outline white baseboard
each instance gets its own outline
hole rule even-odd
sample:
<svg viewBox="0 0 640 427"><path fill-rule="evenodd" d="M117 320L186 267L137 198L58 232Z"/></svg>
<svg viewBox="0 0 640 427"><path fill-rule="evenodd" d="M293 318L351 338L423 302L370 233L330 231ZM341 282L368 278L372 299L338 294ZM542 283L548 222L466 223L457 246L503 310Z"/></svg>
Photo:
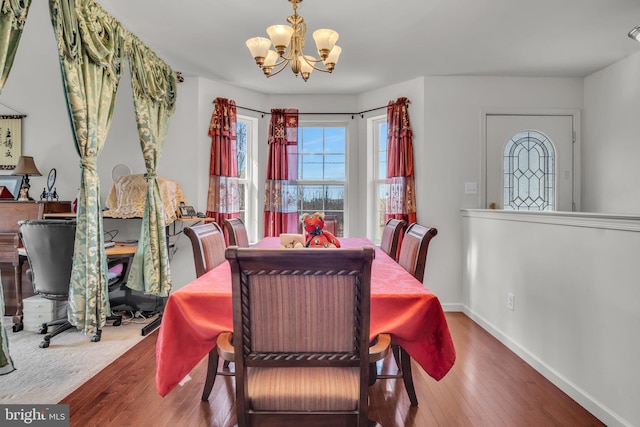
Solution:
<svg viewBox="0 0 640 427"><path fill-rule="evenodd" d="M447 304L445 311L462 311L464 313L538 372L551 382L597 418L609 427L633 427L632 424L622 418L585 391L566 379L561 374L550 367L543 361L530 352L482 317L478 315L463 304ZM461 308L454 310L453 307Z"/></svg>

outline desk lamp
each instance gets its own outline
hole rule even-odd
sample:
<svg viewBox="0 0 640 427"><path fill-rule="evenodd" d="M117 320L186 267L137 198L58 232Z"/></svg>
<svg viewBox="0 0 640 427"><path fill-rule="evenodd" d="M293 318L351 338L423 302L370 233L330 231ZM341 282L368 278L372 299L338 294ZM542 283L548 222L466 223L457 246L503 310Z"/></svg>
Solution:
<svg viewBox="0 0 640 427"><path fill-rule="evenodd" d="M27 156L20 156L17 165L11 175L22 175L23 177L22 183L19 196L18 201L26 201L33 200L29 195L30 184L29 183L29 175L41 176L40 172L37 168L34 162L33 157Z"/></svg>

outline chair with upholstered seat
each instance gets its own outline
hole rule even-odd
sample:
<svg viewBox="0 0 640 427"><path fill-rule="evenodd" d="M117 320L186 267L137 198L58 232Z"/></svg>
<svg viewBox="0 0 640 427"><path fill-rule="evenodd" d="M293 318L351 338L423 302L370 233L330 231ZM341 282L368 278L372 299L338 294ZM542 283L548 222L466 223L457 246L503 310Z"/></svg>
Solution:
<svg viewBox="0 0 640 427"><path fill-rule="evenodd" d="M196 276L199 277L226 261L225 254L226 245L224 235L222 230L218 224L214 222L208 222L203 224L185 227L183 232L191 241L196 272ZM216 346L209 351L207 373L202 398L203 402L207 400L213 387L217 375L233 376L233 372L228 369L229 365L228 361L224 362L223 370L218 371L219 355Z"/></svg>
<svg viewBox="0 0 640 427"><path fill-rule="evenodd" d="M38 294L47 299L57 301L67 301L69 296L69 289L72 271L76 224L75 220L27 220L19 222L19 234L26 251L30 268L27 273L33 285L34 293ZM38 331L46 335L40 344L41 348L49 347L50 341L54 336L75 327L65 318L43 323ZM56 327L48 335L48 328Z"/></svg>
<svg viewBox="0 0 640 427"><path fill-rule="evenodd" d="M398 260L398 251L400 239L406 228L407 224L406 220L390 218L386 223L383 229L380 245L380 247L384 252L395 260Z"/></svg>
<svg viewBox="0 0 640 427"><path fill-rule="evenodd" d="M370 247L355 249L264 249L231 247L226 251L232 270L232 288L234 333L222 333L217 341L224 358L234 354L236 373L236 409L238 426L266 425L345 426L366 426L368 422L368 392L369 362L386 355L390 339L380 339L369 355L370 281L374 250Z"/></svg>
<svg viewBox="0 0 640 427"><path fill-rule="evenodd" d="M249 240L247 230L245 225L241 218L237 217L238 218L230 218L223 220L223 226L228 242L229 246L249 247Z"/></svg>
<svg viewBox="0 0 640 427"><path fill-rule="evenodd" d="M437 229L423 226L413 222L407 229L403 237L398 259L399 264L419 281L423 281L429 244L432 238L437 235ZM410 356L405 350L392 339L392 349L394 357L398 370L396 374L376 375L378 379L402 378L412 406L417 406L418 404L412 377L411 368L411 360Z"/></svg>

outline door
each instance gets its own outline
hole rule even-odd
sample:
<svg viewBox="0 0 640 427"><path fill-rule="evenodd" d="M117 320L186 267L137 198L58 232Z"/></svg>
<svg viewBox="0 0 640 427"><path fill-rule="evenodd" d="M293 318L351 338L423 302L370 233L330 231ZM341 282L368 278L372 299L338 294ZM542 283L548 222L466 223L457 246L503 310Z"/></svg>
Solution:
<svg viewBox="0 0 640 427"><path fill-rule="evenodd" d="M503 209L528 210L541 210L574 211L574 175L573 160L574 132L572 115L496 115L486 114L485 165L486 193L485 206Z"/></svg>

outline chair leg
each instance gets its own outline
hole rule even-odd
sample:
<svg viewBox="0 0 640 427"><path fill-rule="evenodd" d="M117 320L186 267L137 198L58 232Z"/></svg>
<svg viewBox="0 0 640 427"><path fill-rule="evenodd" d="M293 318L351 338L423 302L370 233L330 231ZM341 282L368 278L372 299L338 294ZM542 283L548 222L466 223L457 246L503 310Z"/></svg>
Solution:
<svg viewBox="0 0 640 427"><path fill-rule="evenodd" d="M45 348L49 347L50 341L53 337L59 334L64 331L65 331L74 327L75 326L66 320L56 321L47 323L42 325L41 330L46 331L48 327L53 326L59 326L50 333L44 336L42 341L39 346L41 348Z"/></svg>
<svg viewBox="0 0 640 427"><path fill-rule="evenodd" d="M375 362L369 364L369 385L370 387L374 385L377 379L377 365Z"/></svg>
<svg viewBox="0 0 640 427"><path fill-rule="evenodd" d="M398 345L401 363L400 365L402 372L402 376L405 387L410 400L411 406L418 406L418 403L412 377L411 364L411 357L405 349Z"/></svg>
<svg viewBox="0 0 640 427"><path fill-rule="evenodd" d="M394 341L392 341L392 345L391 346L394 359L398 368L401 368L400 350L400 346Z"/></svg>
<svg viewBox="0 0 640 427"><path fill-rule="evenodd" d="M219 357L216 345L209 353L208 358L208 362L207 373L204 387L203 392L201 399L203 401L207 401L211 392L216 378L218 366Z"/></svg>

